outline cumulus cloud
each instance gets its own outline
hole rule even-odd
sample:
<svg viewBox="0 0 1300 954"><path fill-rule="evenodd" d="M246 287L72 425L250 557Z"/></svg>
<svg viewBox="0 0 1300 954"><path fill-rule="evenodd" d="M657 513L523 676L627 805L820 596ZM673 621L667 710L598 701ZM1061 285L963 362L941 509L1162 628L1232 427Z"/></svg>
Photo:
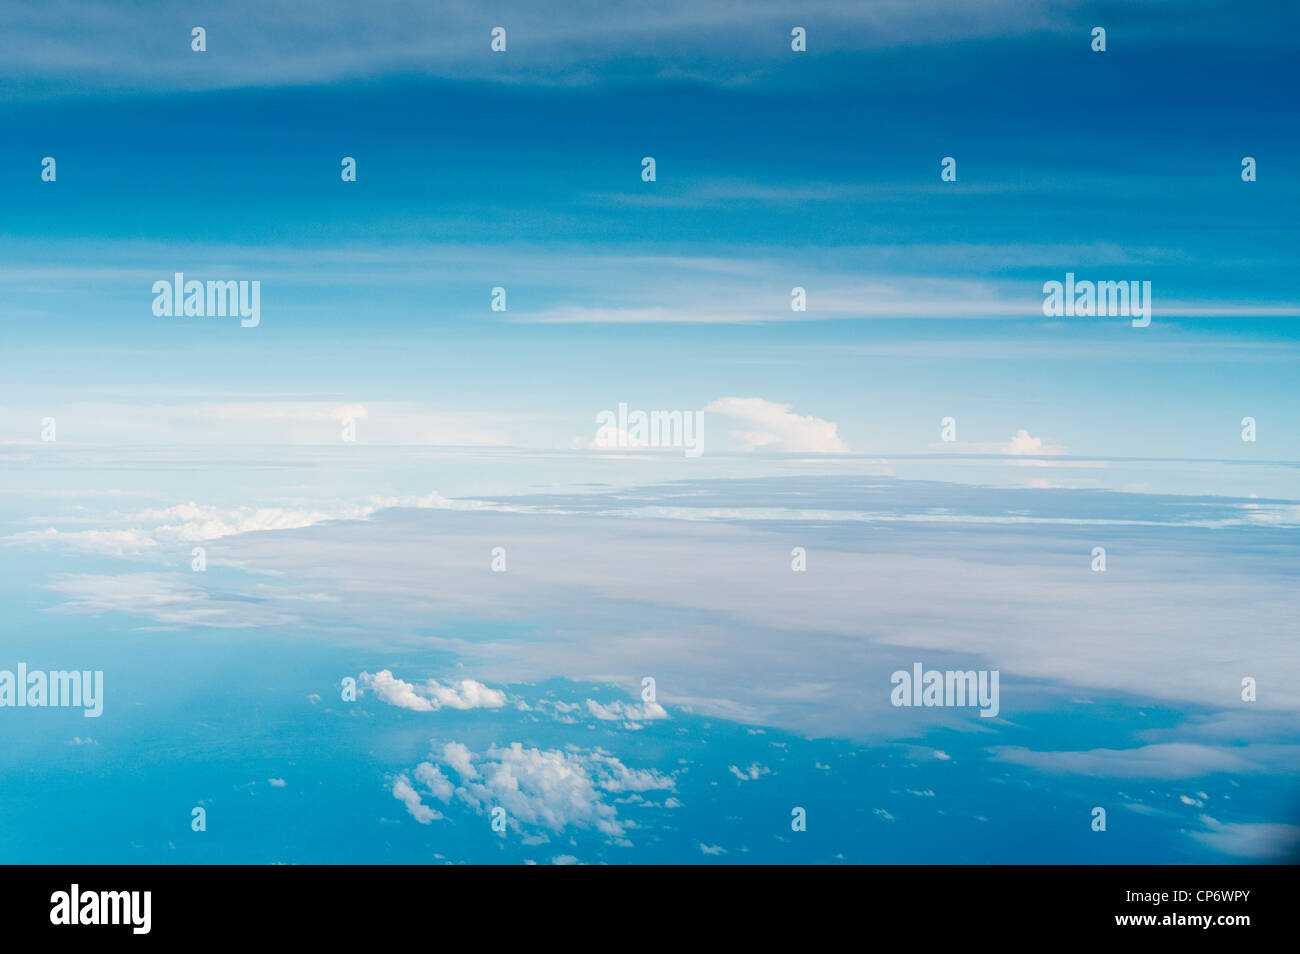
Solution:
<svg viewBox="0 0 1300 954"><path fill-rule="evenodd" d="M445 686L431 678L421 687L397 678L387 669L374 674L362 672L359 677L362 684L373 691L385 702L398 707L418 711L436 711L443 708L461 709L498 708L506 704L506 694L471 679Z"/></svg>
<svg viewBox="0 0 1300 954"><path fill-rule="evenodd" d="M741 781L756 780L766 774L770 774L771 769L756 762L753 762L748 769L742 769L734 765L729 766L729 771Z"/></svg>
<svg viewBox="0 0 1300 954"><path fill-rule="evenodd" d="M586 705L589 712L598 719L605 721L623 721L625 725L646 721L669 718L667 712L658 702L646 702L642 704L629 704L617 700L608 704L602 704L587 698Z"/></svg>
<svg viewBox="0 0 1300 954"><path fill-rule="evenodd" d="M416 778L433 795L448 803L454 798L482 813L499 806L505 809L508 824L517 831L541 828L557 833L568 827L595 830L617 840L624 838L628 825L618 817L616 806L605 796L624 793L675 789L674 779L652 770L632 768L600 749L584 750L571 746L564 750L529 749L517 742L505 747L493 746L477 754L461 743L450 742L416 768ZM458 777L457 785L435 763L448 767Z"/></svg>
<svg viewBox="0 0 1300 954"><path fill-rule="evenodd" d="M405 775L401 775L394 782L392 789L393 796L404 803L408 811L415 820L421 824L427 824L444 817L437 811L423 804L422 800Z"/></svg>
<svg viewBox="0 0 1300 954"><path fill-rule="evenodd" d="M417 781L422 785L434 796L445 804L449 803L454 793L454 784L444 775L439 767L429 762L422 762L416 768L414 773Z"/></svg>
<svg viewBox="0 0 1300 954"><path fill-rule="evenodd" d="M705 413L712 413L733 419L745 425L744 429L734 430L730 434L742 443L747 450L766 450L832 454L849 453L849 447L839 438L836 423L810 416L803 416L792 413L790 404L781 404L759 398L723 397L712 402L704 408Z"/></svg>
<svg viewBox="0 0 1300 954"><path fill-rule="evenodd" d="M478 779L478 773L473 764L473 753L463 743L449 742L443 748L441 761L450 766L464 779Z"/></svg>
<svg viewBox="0 0 1300 954"><path fill-rule="evenodd" d="M644 728L644 723L669 718L667 710L657 702L631 703L618 700L605 704L589 698L582 703L548 699L538 700L536 707L538 711L549 712L559 722L573 724L579 721L579 714L584 712L602 722L618 722L624 729L637 730Z"/></svg>
<svg viewBox="0 0 1300 954"><path fill-rule="evenodd" d="M1015 457L1025 457L1060 456L1068 453L1068 448L1062 445L1049 443L1041 437L1031 435L1027 429L1020 428L1005 442L946 441L929 444L930 449L949 453L1001 455ZM1054 462L1051 466L1062 466L1081 467L1089 469L1103 468L1107 466L1107 461L1070 461L1066 462ZM1023 461L1025 465L1034 461Z"/></svg>
<svg viewBox="0 0 1300 954"><path fill-rule="evenodd" d="M1006 444L1002 445L1000 449L1003 454L1020 456L1021 455L1057 455L1065 453L1067 449L1062 446L1045 444L1042 438L1031 436L1027 430L1022 428L1018 430Z"/></svg>

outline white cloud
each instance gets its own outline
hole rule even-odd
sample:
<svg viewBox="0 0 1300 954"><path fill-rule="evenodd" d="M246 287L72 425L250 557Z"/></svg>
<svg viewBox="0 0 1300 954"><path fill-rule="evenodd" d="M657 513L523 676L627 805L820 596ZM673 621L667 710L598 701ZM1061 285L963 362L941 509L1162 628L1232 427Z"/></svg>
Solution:
<svg viewBox="0 0 1300 954"><path fill-rule="evenodd" d="M471 679L445 686L433 679L428 679L422 688L396 678L391 671L385 669L373 675L366 672L360 674L360 681L366 687L375 691L382 700L397 707L419 711L436 711L443 708L464 710L478 708L499 708L506 704L506 694Z"/></svg>
<svg viewBox="0 0 1300 954"><path fill-rule="evenodd" d="M1062 445L1046 443L1043 438L1031 435L1027 429L1020 428L1005 442L946 441L928 445L930 449L947 453L1000 455L1018 457L1060 456L1068 453L1068 448ZM1055 462L1053 466L1069 466L1089 469L1106 468L1107 462L1101 461L1071 461L1067 462ZM1026 465L1034 462L1025 460Z"/></svg>
<svg viewBox="0 0 1300 954"><path fill-rule="evenodd" d="M441 761L451 767L464 779L478 779L478 773L473 764L474 754L463 743L449 742L443 748Z"/></svg>
<svg viewBox="0 0 1300 954"><path fill-rule="evenodd" d="M377 508L373 506L344 504L330 509L307 510L272 507L249 507L221 508L196 504L192 502L159 509L146 509L130 519L156 524L152 534L158 541L172 543L193 543L210 541L247 532L299 529L335 519L362 519L374 513Z"/></svg>
<svg viewBox="0 0 1300 954"><path fill-rule="evenodd" d="M272 787L283 788L287 786L287 782L281 778L271 778L267 780Z"/></svg>
<svg viewBox="0 0 1300 954"><path fill-rule="evenodd" d="M421 784L434 796L445 804L449 803L454 793L454 784L444 775L439 767L429 762L422 762L416 768L414 773L416 780Z"/></svg>
<svg viewBox="0 0 1300 954"><path fill-rule="evenodd" d="M1010 441L1001 447L1001 453L1009 455L1057 455L1065 453L1066 448L1055 445L1045 445L1042 438L1031 436L1027 430L1022 428L1013 435Z"/></svg>
<svg viewBox="0 0 1300 954"><path fill-rule="evenodd" d="M60 437L73 441L77 434L92 434L97 444L115 444L145 442L177 446L203 444L237 444L316 445L341 443L341 422L349 417L356 421L355 443L391 446L510 446L517 443L506 431L526 415L439 411L416 404L397 402L373 402L342 404L333 402L273 401L203 402L161 404L97 403L88 402L57 405L45 412L59 421ZM0 408L0 428L15 417L32 412Z"/></svg>
<svg viewBox="0 0 1300 954"><path fill-rule="evenodd" d="M75 89L92 82L103 89L133 88L193 90L291 85L404 75L512 83L531 80L548 86L592 84L608 75L624 80L632 63L647 76L689 76L697 82L735 83L791 62L787 46L762 41L789 32L789 6L776 0L717 0L708 4L663 0L653 6L572 0L560 12L518 0L494 3L494 18L510 27L510 62L505 69L478 51L487 46L480 5L461 0L430 6L387 2L362 7L334 0L302 5L232 0L214 8L205 23L214 38L245 30L248 40L228 49L200 71L192 66L188 29L173 51L166 45L169 5L156 1L116 7L69 5L80 16L50 31L49 21L23 5L0 6L0 51L6 80L37 78ZM817 35L818 49L838 53L1043 31L1062 33L1075 22L1047 0L989 0L970 8L937 0L847 5L836 0L814 0L799 8L810 22L836 24ZM133 42L157 51L146 62L131 54ZM737 37L724 53L707 39L722 35Z"/></svg>
<svg viewBox="0 0 1300 954"><path fill-rule="evenodd" d="M929 278L896 272L896 263L876 254L881 249L857 248L858 261L810 277L807 312L792 311L789 298L764 287L764 275L784 265L767 257L722 261L711 259L689 261L643 257L636 272L621 271L624 281L621 296L610 295L598 306L568 301L540 311L516 314L508 320L523 323L554 324L760 324L778 322L920 318L964 320L1041 316L1040 302L1018 282L960 278ZM648 191L596 194L590 198L621 207L670 207L703 209L747 199L766 202L869 201L879 193L871 187L834 181L809 188L795 182L773 186L701 182L668 192ZM892 184L887 188L895 199L902 189L921 199L932 197L940 187L936 184L910 188ZM951 250L935 247L912 252L953 264ZM927 356L934 356L935 341L927 340ZM1001 186L985 185L985 194L1001 191ZM606 260L605 268L616 268L621 262ZM962 262L969 267L970 259L964 252ZM674 265L670 273L659 266Z"/></svg>
<svg viewBox="0 0 1300 954"><path fill-rule="evenodd" d="M398 707L420 711L433 711L435 706L429 699L418 694L412 684L396 679L389 670L382 670L374 676L364 671L360 675L360 681L365 687L374 691L382 701Z"/></svg>
<svg viewBox="0 0 1300 954"><path fill-rule="evenodd" d="M656 702L648 702L641 704L629 704L617 700L608 704L602 704L587 698L586 705L589 712L598 719L606 721L618 721L631 722L648 721L668 718L668 712Z"/></svg>
<svg viewBox="0 0 1300 954"><path fill-rule="evenodd" d="M96 614L115 612L148 617L166 624L228 628L241 628L290 624L299 621L298 617L284 613L265 603L229 594L217 593L159 574L69 574L60 576L44 587L68 595L70 600L57 608L63 612Z"/></svg>
<svg viewBox="0 0 1300 954"><path fill-rule="evenodd" d="M1216 851L1228 855L1260 861L1293 861L1300 853L1300 826L1278 823L1222 823L1207 815L1202 815L1200 820L1209 830L1188 832L1193 838Z"/></svg>
<svg viewBox="0 0 1300 954"><path fill-rule="evenodd" d="M594 438L585 445L588 450L648 448L649 444L648 436L638 434L616 425L605 425L598 429Z"/></svg>
<svg viewBox="0 0 1300 954"><path fill-rule="evenodd" d="M115 556L135 555L158 546L158 542L147 531L133 530L101 530L61 531L53 527L40 531L25 531L0 538L0 543L7 545L34 545L59 544L78 551L99 553Z"/></svg>
<svg viewBox="0 0 1300 954"><path fill-rule="evenodd" d="M628 825L618 818L616 805L605 801L605 795L675 788L674 779L651 770L633 769L600 749L582 750L572 746L565 750L526 748L517 742L505 747L492 746L483 754L475 754L461 743L449 743L431 757L450 767L460 778L453 795L480 812L499 806L505 809L508 823L518 831L526 827L560 831L570 826L596 830L616 840L624 837ZM417 777L442 785L430 770L417 771Z"/></svg>
<svg viewBox="0 0 1300 954"><path fill-rule="evenodd" d="M420 824L428 824L443 817L439 812L424 805L419 795L411 785L409 779L403 774L394 781L392 792L395 798L403 802L412 816Z"/></svg>
<svg viewBox="0 0 1300 954"><path fill-rule="evenodd" d="M711 846L701 842L699 846L702 853L706 855L717 856L722 855L727 853L726 849L720 846L715 845Z"/></svg>
<svg viewBox="0 0 1300 954"><path fill-rule="evenodd" d="M1052 751L1036 752L1020 747L1002 747L994 750L994 757L999 760L1027 766L1040 771L1110 778L1149 778L1168 779L1191 778L1217 772L1240 773L1259 771L1262 767L1244 754L1250 752L1250 747L1226 748L1187 743L1164 743L1123 750L1095 749L1084 751Z"/></svg>
<svg viewBox="0 0 1300 954"><path fill-rule="evenodd" d="M25 531L0 538L0 544L33 546L60 545L76 550L118 556L136 556L158 551L160 547L181 547L208 542L245 533L302 529L337 520L366 520L382 510L392 508L467 510L518 510L510 505L494 505L474 500L451 500L434 490L422 495L371 496L363 500L336 502L312 508L256 507L220 507L189 502L161 508L152 508L129 514L113 513L96 518L100 523L147 524L152 528L63 530L50 526L43 530ZM92 519L83 513L57 519L62 522L85 523ZM333 599L323 593L315 598Z"/></svg>
<svg viewBox="0 0 1300 954"><path fill-rule="evenodd" d="M748 769L742 769L734 765L729 766L729 771L741 781L757 780L764 775L771 773L771 769L756 762L753 762Z"/></svg>
<svg viewBox="0 0 1300 954"><path fill-rule="evenodd" d="M1122 534L1128 572L1106 582L1106 600L1080 583L1068 554L1078 544L1071 531L1043 524L983 526L1007 501L978 491L951 517L968 521L947 547L935 548L901 522L888 550L875 550L855 524L817 561L817 573L791 574L787 555L791 544L745 514L769 503L770 493L744 485L685 485L682 496L728 493L745 503L726 524L702 520L616 519L597 514L465 512L436 506L372 524L336 523L310 530L243 534L222 544L222 557L250 571L294 580L293 591L247 584L247 577L191 574L59 578L54 587L72 597L64 610L132 612L171 624L257 626L288 618L356 630L415 627L433 611L503 620L565 619L542 645L507 636L440 634L421 641L431 649L459 655L477 678L495 686L567 677L631 687L645 671L668 674L674 704L697 712L820 735L872 736L889 722L861 719L861 706L888 705L887 695L865 691L883 654L901 646L954 654L965 669L988 657L1022 678L1063 683L1073 692L1120 691L1155 699L1241 708L1222 683L1222 665L1256 667L1276 674L1254 709L1292 713L1300 703L1296 656L1288 640L1294 588L1279 568L1256 560L1230 564L1180 546L1159 524L1165 503L1147 496L1131 504L1141 512L1110 514L1107 535ZM792 484L780 492L781 513L796 517L839 495L860 506L922 518L904 483L858 491L836 479L823 490ZM509 587L484 570L483 540L512 540ZM1248 648L1222 643L1240 605L1249 605L1256 637ZM1065 492L1047 492L1053 506L1074 505L1078 520L1052 517L1057 524L1094 524L1093 504ZM816 697L790 694L790 671L803 683L830 687ZM910 715L925 722L949 721L959 713L915 710ZM337 604L282 598L307 593L345 595ZM943 600L935 603L929 582L938 577L951 581ZM876 607L871 631L862 630L862 600ZM1017 708L1044 704L1033 692L1016 693ZM1195 727L1187 726L1153 741L1183 741ZM818 534L846 527L835 510ZM1132 638L1134 619L1142 621L1142 640ZM597 496L596 508L620 506ZM583 699L581 718L595 721ZM843 653L846 638L858 651Z"/></svg>
<svg viewBox="0 0 1300 954"><path fill-rule="evenodd" d="M732 436L742 442L747 450L766 450L832 454L849 453L849 448L838 436L836 424L816 417L798 415L791 412L792 405L778 403L759 398L723 397L712 402L704 408L705 413L713 413L728 417L747 425L747 429L731 431Z"/></svg>

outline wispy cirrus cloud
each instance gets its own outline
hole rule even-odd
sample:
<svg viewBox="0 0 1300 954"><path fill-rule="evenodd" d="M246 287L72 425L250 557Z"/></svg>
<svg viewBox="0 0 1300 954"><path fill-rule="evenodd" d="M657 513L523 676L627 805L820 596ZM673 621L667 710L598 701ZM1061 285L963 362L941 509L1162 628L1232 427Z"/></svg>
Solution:
<svg viewBox="0 0 1300 954"><path fill-rule="evenodd" d="M134 574L66 574L57 577L44 587L68 596L69 600L58 607L60 611L79 614L119 613L150 618L166 625L239 629L298 623L301 617L280 609L261 599L233 591L211 590L161 574L138 573Z"/></svg>
<svg viewBox="0 0 1300 954"><path fill-rule="evenodd" d="M39 410L0 407L0 434L40 434L34 423L49 415L58 421L58 440L67 443L231 444L319 445L344 443L344 425L352 421L346 442L360 444L427 446L507 446L517 442L505 432L511 424L530 418L528 414L444 411L405 402L339 401L283 401L141 403L77 402L61 403Z"/></svg>
<svg viewBox="0 0 1300 954"><path fill-rule="evenodd" d="M583 84L609 79L678 77L723 84L752 81L761 71L789 63L790 8L777 0L725 1L704 5L665 0L651 9L639 5L580 0L544 10L521 0L502 0L489 15L468 0L451 0L434 8L404 0L380 0L364 7L331 0L307 8L234 0L199 17L184 15L162 2L147 2L123 9L91 0L62 0L38 14L19 5L6 7L0 22L5 76L45 80L51 87L72 79L128 88L205 89L416 75L512 83ZM797 12L823 52L842 53L869 48L1067 29L1051 0L989 0L975 9L932 0L898 4L845 4L831 0L809 0ZM208 55L200 60L190 51L190 29L198 24L208 30ZM492 55L489 31L499 24L508 28L508 53ZM57 35L48 30L50 16L67 27Z"/></svg>
<svg viewBox="0 0 1300 954"><path fill-rule="evenodd" d="M1054 774L1073 774L1111 778L1182 779L1217 773L1248 774L1275 770L1279 762L1300 767L1300 746L1259 745L1255 746L1213 746L1196 743L1171 742L1143 746L1132 749L1095 749L1084 751L1059 751L1037 752L1019 747L1005 747L995 750L995 758Z"/></svg>
<svg viewBox="0 0 1300 954"><path fill-rule="evenodd" d="M1223 823L1208 815L1201 815L1200 819L1205 830L1187 832L1193 839L1222 854L1260 862L1294 862L1300 854L1300 826L1281 823Z"/></svg>

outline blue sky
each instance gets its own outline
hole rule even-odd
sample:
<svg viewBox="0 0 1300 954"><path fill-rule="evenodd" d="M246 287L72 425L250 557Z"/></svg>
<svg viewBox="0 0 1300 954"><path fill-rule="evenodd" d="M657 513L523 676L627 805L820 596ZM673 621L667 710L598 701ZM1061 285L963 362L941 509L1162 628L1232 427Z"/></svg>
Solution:
<svg viewBox="0 0 1300 954"><path fill-rule="evenodd" d="M14 406L31 414L86 392L126 404L236 391L352 402L401 399L429 409L549 418L480 436L535 447L563 446L614 399L695 408L728 394L755 395L837 423L850 449L871 453L926 452L941 416L958 416L968 440L1004 441L1022 426L1082 454L1295 458L1293 388L1296 187L1294 93L1284 29L1229 28L1219 8L1173 18L1167 5L1011 7L994 3L938 41L926 16L819 7L808 54L790 53L782 8L772 8L771 24L706 28L674 7L686 39L647 34L637 18L587 39L586 10L557 15L544 50L521 28L505 55L470 41L477 15L401 12L417 33L378 39L349 74L325 66L348 45L326 24L305 36L285 25L239 44L213 19L209 52L192 54L168 16L134 24L141 36L67 37L88 59L73 73L30 62L6 105L5 311ZM233 335L223 323L165 323L153 318L147 286L178 271L262 280L266 321L254 334ZM1103 279L1151 280L1157 319L1138 335L1122 321L1044 320L1041 285L1070 271ZM249 85L247 61L272 42L299 66L276 82ZM465 69L403 58L424 39ZM1076 37L1104 19L1113 38L1102 55ZM143 74L131 50L171 47L180 49ZM1246 414L1261 419L1260 444L1242 448L1236 424ZM40 359L57 327L63 381ZM32 155L58 160L58 182L40 182ZM1261 163L1258 182L1242 183L1239 162L1247 154ZM941 157L958 158L958 182L939 182ZM340 182L340 157L358 158L358 182ZM808 288L809 311L789 311L793 286ZM657 157L658 181L640 181L641 156ZM488 309L491 287L508 290L507 313ZM577 52L589 41L605 51L595 63ZM651 61L633 55L653 39Z"/></svg>
<svg viewBox="0 0 1300 954"><path fill-rule="evenodd" d="M1240 861L1280 857L1296 844L1294 600L1298 393L1296 10L1291 4L998 2L686 4L568 4L542 15L523 4L228 4L209 10L75 3L8 7L0 17L0 172L6 185L0 227L0 533L6 665L105 668L110 704L93 726L76 712L2 712L36 748L13 748L0 771L42 766L2 807L6 823L41 832L72 803L98 805L62 842L10 834L0 854L21 861ZM891 708L888 676L916 660L1003 672L1002 717ZM450 743L539 787L503 837L488 828L489 794L418 787ZM262 322L156 317L151 287L179 271L196 280L259 280ZM595 415L619 407L704 411L704 453L599 446ZM1070 273L1096 281L1151 281L1153 318L1043 316L1043 284ZM502 705L408 709L429 679L502 693ZM337 702L339 678L384 671L416 693ZM609 703L636 706L647 666L658 674L664 718L604 719ZM601 789L614 757L648 788ZM224 824L192 834L188 811L202 800ZM807 802L816 825L791 833L789 807ZM1266 675L1257 703L1239 700L1241 677ZM1087 829L1092 806L1113 806L1108 833ZM487 569L493 545L512 554L506 574ZM808 573L789 572L793 546L810 550ZM1088 569L1094 545L1111 553L1106 575ZM210 550L205 574L188 567L196 545ZM496 25L508 28L507 52L488 49ZM790 51L794 25L807 28L807 52ZM1107 28L1107 52L1090 50L1092 27ZM591 786L559 792L551 770ZM207 52L189 49L193 26L207 29ZM357 159L357 182L340 180L341 158ZM957 159L957 181L940 181L942 157ZM555 815L549 797L590 811Z"/></svg>

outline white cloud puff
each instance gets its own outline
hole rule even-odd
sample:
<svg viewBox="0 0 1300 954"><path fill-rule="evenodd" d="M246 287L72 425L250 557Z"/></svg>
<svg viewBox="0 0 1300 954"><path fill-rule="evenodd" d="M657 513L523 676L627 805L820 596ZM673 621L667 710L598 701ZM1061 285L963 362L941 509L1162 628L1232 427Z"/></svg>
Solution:
<svg viewBox="0 0 1300 954"><path fill-rule="evenodd" d="M429 762L421 762L414 771L415 779L422 785L434 796L445 804L449 803L454 793L454 784L444 775L439 767Z"/></svg>
<svg viewBox="0 0 1300 954"><path fill-rule="evenodd" d="M781 404L759 398L723 397L712 402L704 408L705 413L719 414L747 425L746 429L731 432L732 436L742 442L747 450L767 450L832 454L849 453L849 448L837 433L838 424L815 417L792 414L791 404Z"/></svg>
<svg viewBox="0 0 1300 954"><path fill-rule="evenodd" d="M362 672L359 677L362 684L375 692L383 701L398 707L418 711L436 711L443 708L459 709L498 708L506 704L506 694L471 679L445 686L432 678L420 687L397 678L387 669L374 674Z"/></svg>
<svg viewBox="0 0 1300 954"><path fill-rule="evenodd" d="M1062 445L1048 443L1042 438L1031 435L1027 429L1020 428L1006 442L970 442L948 441L929 444L930 449L949 453L1001 455L1028 458L1063 455L1068 453L1068 448ZM1078 462L1070 461L1069 466L1085 467L1090 469L1106 466L1106 462ZM1051 466L1060 466L1066 462L1055 462ZM1020 463L1028 465L1034 461L1023 461ZM1042 462L1042 466L1048 466L1047 462Z"/></svg>
<svg viewBox="0 0 1300 954"><path fill-rule="evenodd" d="M428 824L443 817L439 812L423 804L422 800L405 775L401 775L394 781L392 792L395 798L404 803L408 811L415 820L421 824Z"/></svg>
<svg viewBox="0 0 1300 954"><path fill-rule="evenodd" d="M1031 436L1027 430L1022 428L1013 435L1009 442L1001 446L1000 450L1003 454L1019 456L1026 455L1036 456L1047 455L1059 455L1065 453L1066 449L1062 446L1045 444L1042 438Z"/></svg>
<svg viewBox="0 0 1300 954"><path fill-rule="evenodd" d="M616 721L633 722L648 721L668 718L668 712L656 702L648 702L641 704L629 704L617 700L608 704L602 704L588 698L585 705L592 716L604 721Z"/></svg>
<svg viewBox="0 0 1300 954"><path fill-rule="evenodd" d="M416 778L435 796L449 802L453 797L483 813L499 806L505 809L508 822L514 829L541 828L557 832L569 827L593 829L613 838L623 838L628 825L618 817L615 805L605 800L607 794L675 789L675 780L652 770L632 768L600 749L583 750L571 746L564 750L527 749L520 743L492 747L477 755L462 744L452 742L416 769ZM457 774L460 783L454 786L433 761L440 762Z"/></svg>
<svg viewBox="0 0 1300 954"><path fill-rule="evenodd" d="M756 780L764 775L771 773L771 769L755 762L747 769L742 769L734 765L729 766L729 771L741 781Z"/></svg>

